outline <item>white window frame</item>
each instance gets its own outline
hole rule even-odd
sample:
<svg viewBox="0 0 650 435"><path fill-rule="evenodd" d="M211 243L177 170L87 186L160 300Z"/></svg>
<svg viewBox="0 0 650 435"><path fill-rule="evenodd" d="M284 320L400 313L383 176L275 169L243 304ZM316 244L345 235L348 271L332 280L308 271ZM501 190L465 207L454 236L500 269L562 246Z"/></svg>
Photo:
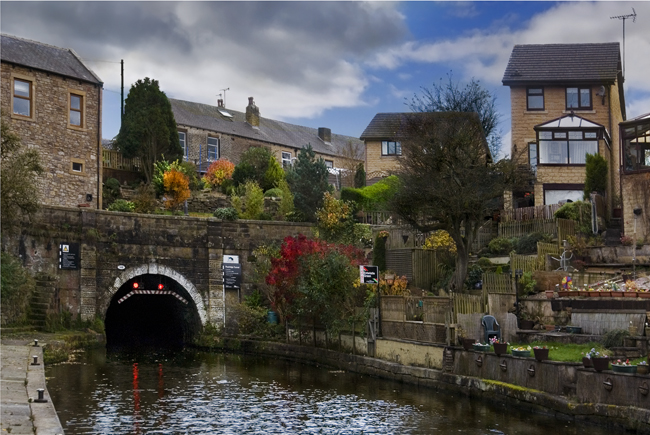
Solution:
<svg viewBox="0 0 650 435"><path fill-rule="evenodd" d="M183 152L183 158L186 162L188 159L187 138L187 136L186 132L178 131L179 137L179 141L181 145Z"/></svg>
<svg viewBox="0 0 650 435"><path fill-rule="evenodd" d="M292 153L283 151L282 150L281 155L282 165L284 169L291 167L292 165Z"/></svg>
<svg viewBox="0 0 650 435"><path fill-rule="evenodd" d="M218 160L220 157L220 139L216 137L209 136L207 140L206 151L207 161L212 162ZM211 147L214 150L211 154ZM213 143L211 144L211 140Z"/></svg>
<svg viewBox="0 0 650 435"><path fill-rule="evenodd" d="M402 156L401 142L397 141L382 141L381 148L381 156Z"/></svg>
<svg viewBox="0 0 650 435"><path fill-rule="evenodd" d="M333 169L334 167L334 161L332 160L325 160L324 158L325 166L329 169Z"/></svg>

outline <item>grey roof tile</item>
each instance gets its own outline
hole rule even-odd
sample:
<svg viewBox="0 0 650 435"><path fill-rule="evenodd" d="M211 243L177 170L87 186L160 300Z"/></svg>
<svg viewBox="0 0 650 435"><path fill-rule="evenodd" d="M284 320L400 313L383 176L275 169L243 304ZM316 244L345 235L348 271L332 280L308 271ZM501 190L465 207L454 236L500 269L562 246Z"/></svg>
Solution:
<svg viewBox="0 0 650 435"><path fill-rule="evenodd" d="M246 122L246 114L228 108L222 109L231 114L231 118L224 116L218 111L219 107L203 104L169 98L176 123L180 126L186 126L243 137L299 149L308 144L312 145L314 151L327 155L341 155L340 151L349 141L358 146L363 146L363 142L357 138L331 133L331 144L326 143L318 137L318 129L291 124L266 118L260 116L259 128L254 128Z"/></svg>
<svg viewBox="0 0 650 435"><path fill-rule="evenodd" d="M621 71L620 43L614 42L613 43L550 44L515 45L512 52L502 80L505 86L542 83L614 83Z"/></svg>
<svg viewBox="0 0 650 435"><path fill-rule="evenodd" d="M1 61L7 62L44 71L58 74L96 84L103 84L99 77L83 63L73 50L61 48L39 42L4 34L1 35Z"/></svg>

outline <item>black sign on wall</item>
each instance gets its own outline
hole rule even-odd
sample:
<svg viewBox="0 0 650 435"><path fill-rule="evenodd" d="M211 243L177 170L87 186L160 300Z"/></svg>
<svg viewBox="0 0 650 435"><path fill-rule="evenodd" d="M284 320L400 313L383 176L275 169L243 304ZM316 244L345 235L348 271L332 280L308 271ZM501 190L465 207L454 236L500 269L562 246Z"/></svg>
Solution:
<svg viewBox="0 0 650 435"><path fill-rule="evenodd" d="M223 271L223 281L225 289L239 289L241 286L242 277L241 268L241 264L235 263L222 263Z"/></svg>
<svg viewBox="0 0 650 435"><path fill-rule="evenodd" d="M66 270L76 270L80 269L80 250L79 243L61 243L59 246L59 269Z"/></svg>

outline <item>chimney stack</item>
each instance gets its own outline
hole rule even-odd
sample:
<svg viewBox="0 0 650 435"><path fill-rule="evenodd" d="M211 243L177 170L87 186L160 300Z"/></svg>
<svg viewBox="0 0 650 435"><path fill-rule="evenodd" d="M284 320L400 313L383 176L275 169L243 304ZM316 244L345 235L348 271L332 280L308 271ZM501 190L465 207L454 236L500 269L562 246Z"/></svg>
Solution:
<svg viewBox="0 0 650 435"><path fill-rule="evenodd" d="M331 129L322 127L318 128L318 137L326 143L329 144L331 143Z"/></svg>
<svg viewBox="0 0 650 435"><path fill-rule="evenodd" d="M220 108L224 107L223 104L223 99L218 99L218 107L222 107Z"/></svg>
<svg viewBox="0 0 650 435"><path fill-rule="evenodd" d="M248 97L249 103L246 109L246 122L250 124L254 128L259 128L259 108L255 105L253 97Z"/></svg>

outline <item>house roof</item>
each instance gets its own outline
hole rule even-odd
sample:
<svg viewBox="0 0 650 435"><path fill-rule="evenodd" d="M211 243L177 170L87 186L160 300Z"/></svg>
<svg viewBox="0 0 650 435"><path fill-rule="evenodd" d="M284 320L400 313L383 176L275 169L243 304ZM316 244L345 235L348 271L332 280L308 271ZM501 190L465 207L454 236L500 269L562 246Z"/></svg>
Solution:
<svg viewBox="0 0 650 435"><path fill-rule="evenodd" d="M579 116L569 114L553 120L535 126L534 129L555 128L605 128L603 125L593 122Z"/></svg>
<svg viewBox="0 0 650 435"><path fill-rule="evenodd" d="M528 84L557 83L567 84L572 83L594 83L599 84L614 83L621 72L621 59L619 42L606 43L562 44L543 44L515 45L512 52L501 83L507 86Z"/></svg>
<svg viewBox="0 0 650 435"><path fill-rule="evenodd" d="M358 146L363 146L363 142L357 138L332 133L329 145L318 136L318 129L314 128L296 125L261 117L259 119L259 127L255 128L246 122L246 117L245 113L226 108L169 98L177 125L191 127L248 138L301 150L305 145L310 144L316 153L335 156L341 155L341 150L349 141ZM223 111L233 116L224 116Z"/></svg>
<svg viewBox="0 0 650 435"><path fill-rule="evenodd" d="M1 34L1 61L7 62L56 74L96 84L104 85L101 79L88 67L83 62L80 58L72 49L60 48L39 42L4 34Z"/></svg>
<svg viewBox="0 0 650 435"><path fill-rule="evenodd" d="M361 135L361 140L397 140L404 137L401 131L408 117L419 116L425 116L439 118L447 117L451 115L463 116L476 122L480 125L480 120L478 114L474 112L407 112L403 113L377 113ZM486 152L491 161L492 158L487 141L483 135Z"/></svg>

